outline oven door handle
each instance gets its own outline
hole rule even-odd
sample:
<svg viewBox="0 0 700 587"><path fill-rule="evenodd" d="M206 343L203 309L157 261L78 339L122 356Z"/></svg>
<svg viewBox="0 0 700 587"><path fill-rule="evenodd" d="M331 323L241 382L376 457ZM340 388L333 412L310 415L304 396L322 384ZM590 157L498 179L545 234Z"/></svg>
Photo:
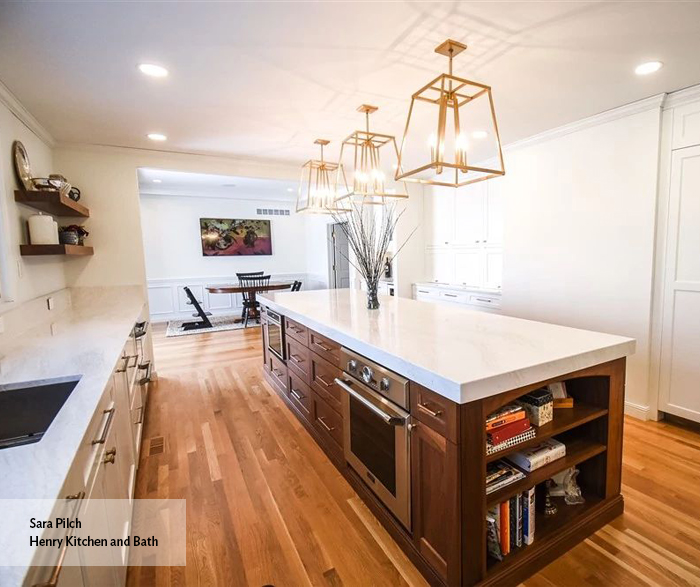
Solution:
<svg viewBox="0 0 700 587"><path fill-rule="evenodd" d="M394 425L404 425L405 419L400 417L392 416L379 408L361 394L350 387L349 382L343 380L335 377L335 383L379 417L383 419L387 424Z"/></svg>

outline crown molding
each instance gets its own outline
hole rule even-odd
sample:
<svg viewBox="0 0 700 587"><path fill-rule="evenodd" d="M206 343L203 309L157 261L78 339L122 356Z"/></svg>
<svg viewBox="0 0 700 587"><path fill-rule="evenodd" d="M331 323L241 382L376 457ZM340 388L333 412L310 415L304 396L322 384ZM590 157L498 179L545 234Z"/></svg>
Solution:
<svg viewBox="0 0 700 587"><path fill-rule="evenodd" d="M19 120L40 139L50 147L53 147L56 143L53 137L21 103L17 98L1 80L0 83L0 103L6 106L15 117Z"/></svg>
<svg viewBox="0 0 700 587"><path fill-rule="evenodd" d="M154 191L147 189L139 190L140 196L145 196L153 198L183 198L217 200L232 200L242 202L261 202L270 204L289 206L294 206L296 202L296 197L284 197L280 199L241 195L205 195L188 192L170 192Z"/></svg>
<svg viewBox="0 0 700 587"><path fill-rule="evenodd" d="M650 110L663 109L667 94L663 93L640 100L558 127L549 130L515 142L504 145L504 150L509 151L528 147L586 129Z"/></svg>
<svg viewBox="0 0 700 587"><path fill-rule="evenodd" d="M668 94L668 96L663 108L668 109L674 108L688 103L700 101L700 83Z"/></svg>

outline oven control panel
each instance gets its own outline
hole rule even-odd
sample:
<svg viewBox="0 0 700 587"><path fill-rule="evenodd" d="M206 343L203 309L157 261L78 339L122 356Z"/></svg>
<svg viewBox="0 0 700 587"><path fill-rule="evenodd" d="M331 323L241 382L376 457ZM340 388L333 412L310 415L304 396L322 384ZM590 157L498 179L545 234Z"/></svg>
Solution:
<svg viewBox="0 0 700 587"><path fill-rule="evenodd" d="M401 376L345 348L341 348L341 363L344 367L346 374L396 403L402 407L408 409L409 389L408 380Z"/></svg>

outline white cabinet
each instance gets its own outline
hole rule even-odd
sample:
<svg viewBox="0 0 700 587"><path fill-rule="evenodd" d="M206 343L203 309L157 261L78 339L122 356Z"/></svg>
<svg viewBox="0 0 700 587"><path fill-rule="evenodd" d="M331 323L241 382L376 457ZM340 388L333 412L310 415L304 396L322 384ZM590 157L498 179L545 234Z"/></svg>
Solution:
<svg viewBox="0 0 700 587"><path fill-rule="evenodd" d="M486 210L486 182L481 182L457 189L454 194L454 208L452 220L454 224L454 236L452 244L459 245L477 245L484 242L486 230L485 218Z"/></svg>
<svg viewBox="0 0 700 587"><path fill-rule="evenodd" d="M455 251L454 255L455 263L455 268L454 283L474 287L480 287L483 282L483 251L479 248Z"/></svg>
<svg viewBox="0 0 700 587"><path fill-rule="evenodd" d="M668 223L668 241L666 253L663 301L659 401L659 408L663 411L700 422L700 364L698 360L700 343L700 145L674 151L672 157Z"/></svg>
<svg viewBox="0 0 700 587"><path fill-rule="evenodd" d="M700 145L700 102L694 102L689 104L684 105L674 108L673 117L673 149L678 149L691 146Z"/></svg>
<svg viewBox="0 0 700 587"><path fill-rule="evenodd" d="M433 186L430 190L426 190L424 201L424 220L426 243L429 246L445 246L451 244L453 240L455 224L454 217L454 189L440 186Z"/></svg>
<svg viewBox="0 0 700 587"><path fill-rule="evenodd" d="M483 182L487 187L486 195L485 218L485 225L486 229L484 242L490 246L497 245L501 245L503 241L503 198L501 189L503 178L499 177Z"/></svg>
<svg viewBox="0 0 700 587"><path fill-rule="evenodd" d="M426 251L426 273L429 281L441 283L452 283L454 280L455 267L454 254L452 250L448 249L434 249Z"/></svg>
<svg viewBox="0 0 700 587"><path fill-rule="evenodd" d="M483 264L484 272L483 283L484 287L491 289L500 289L502 282L502 253L500 249L485 249L483 252L484 260Z"/></svg>
<svg viewBox="0 0 700 587"><path fill-rule="evenodd" d="M467 309L489 312L499 312L501 298L500 293L489 293L467 288L459 288L455 286L448 286L436 284L428 284L418 283L413 286L413 294L414 299L421 301L452 305L457 305L462 306Z"/></svg>

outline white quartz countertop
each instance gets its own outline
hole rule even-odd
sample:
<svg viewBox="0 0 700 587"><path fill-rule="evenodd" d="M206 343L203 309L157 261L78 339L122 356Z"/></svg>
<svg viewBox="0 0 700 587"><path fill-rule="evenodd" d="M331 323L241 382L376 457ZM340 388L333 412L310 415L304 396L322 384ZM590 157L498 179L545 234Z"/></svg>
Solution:
<svg viewBox="0 0 700 587"><path fill-rule="evenodd" d="M631 338L572 328L398 297L380 296L381 304L379 310L366 310L366 293L357 290L340 289L279 293L268 292L259 297L262 304L336 341L350 349L458 403L465 403L633 354L636 342Z"/></svg>

